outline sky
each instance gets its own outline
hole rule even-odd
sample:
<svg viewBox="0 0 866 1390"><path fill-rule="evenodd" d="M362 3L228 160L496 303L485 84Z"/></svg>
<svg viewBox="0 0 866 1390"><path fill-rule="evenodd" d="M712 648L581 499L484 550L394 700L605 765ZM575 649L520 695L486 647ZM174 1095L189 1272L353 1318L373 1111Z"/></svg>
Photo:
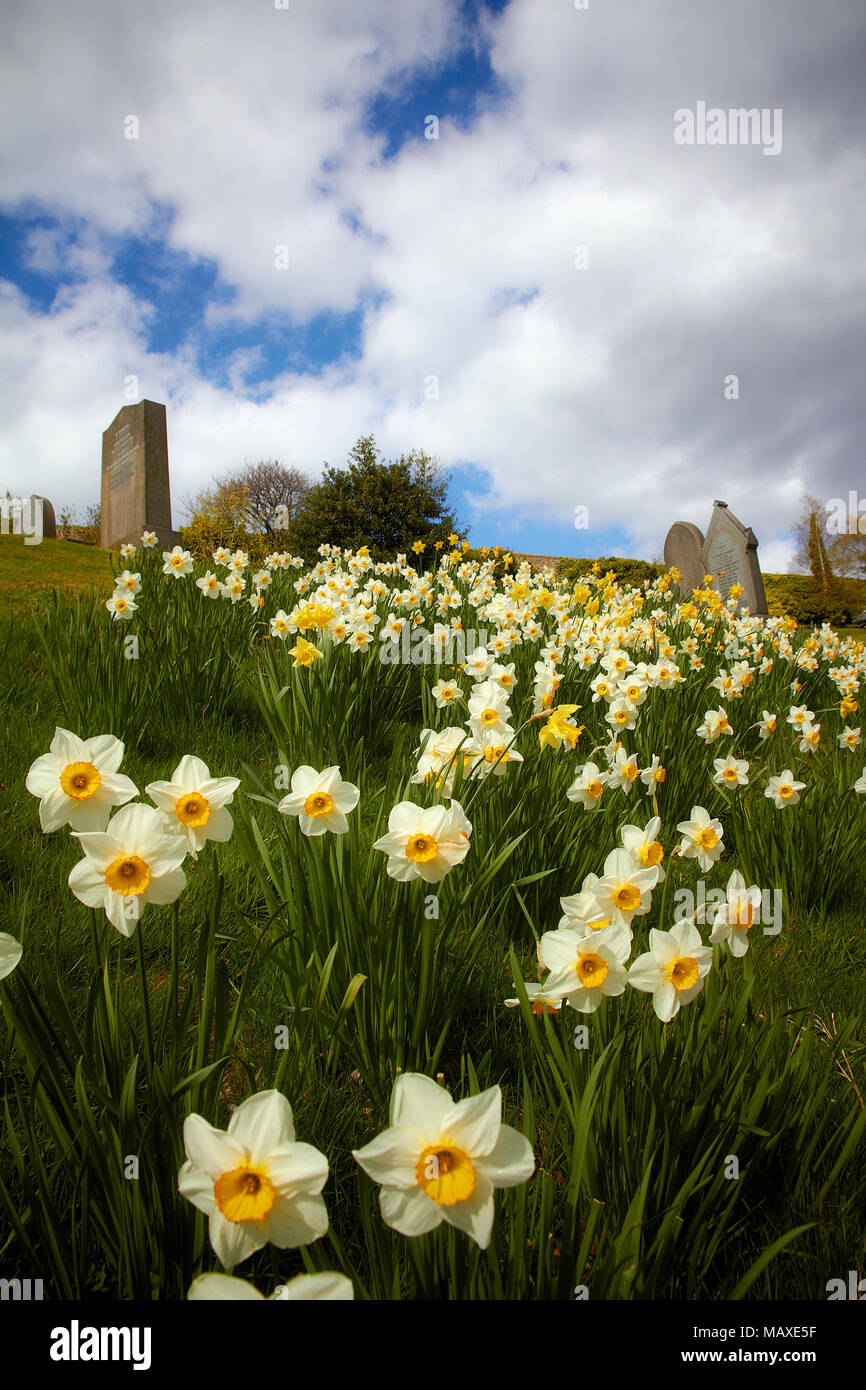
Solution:
<svg viewBox="0 0 866 1390"><path fill-rule="evenodd" d="M269 457L318 477L325 463L341 466L358 437L372 433L385 459L423 447L450 473L450 498L471 543L544 554L658 557L674 520L707 527L715 497L755 530L765 571L787 569L802 496L866 495L864 176L866 9L860 0L729 0L723 5L677 0L241 0L33 0L5 12L0 78L0 491L42 494L79 512L100 497L101 434L124 404L144 398L166 403L174 525L189 519L182 503L224 472ZM741 108L764 114L749 130L729 113Z"/></svg>

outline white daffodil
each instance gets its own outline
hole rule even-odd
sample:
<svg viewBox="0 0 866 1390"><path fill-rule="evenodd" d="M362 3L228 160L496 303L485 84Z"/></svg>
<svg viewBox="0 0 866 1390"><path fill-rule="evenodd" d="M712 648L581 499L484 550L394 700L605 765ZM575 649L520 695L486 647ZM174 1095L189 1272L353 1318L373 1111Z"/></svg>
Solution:
<svg viewBox="0 0 866 1390"><path fill-rule="evenodd" d="M714 765L715 771L713 781L718 784L727 786L732 789L748 785L749 780L748 775L749 765L748 761L735 759L732 754L723 759L714 759Z"/></svg>
<svg viewBox="0 0 866 1390"><path fill-rule="evenodd" d="M507 694L496 681L485 681L474 686L468 701L469 716L468 723L472 730L478 732L494 732L507 736L513 733L508 722L510 713Z"/></svg>
<svg viewBox="0 0 866 1390"><path fill-rule="evenodd" d="M134 596L140 591L141 585L141 573L131 573L128 569L123 571L120 575L115 576L115 591L125 593L129 596Z"/></svg>
<svg viewBox="0 0 866 1390"><path fill-rule="evenodd" d="M244 598L246 581L241 573L232 572L227 579L221 586L220 591L221 597L229 599L233 606Z"/></svg>
<svg viewBox="0 0 866 1390"><path fill-rule="evenodd" d="M506 775L509 765L523 763L523 756L513 747L513 734L507 739L495 732L486 731L477 736L477 765L481 778L491 773L498 776Z"/></svg>
<svg viewBox="0 0 866 1390"><path fill-rule="evenodd" d="M444 788L447 795L453 783L457 765L461 759L456 756L462 749L464 773L468 772L474 759L472 740L461 727L450 726L440 731L422 729L420 747L414 751L419 755L416 770L411 780L414 784L429 783L435 779L437 787ZM440 774L446 774L445 781Z"/></svg>
<svg viewBox="0 0 866 1390"><path fill-rule="evenodd" d="M177 545L170 551L163 551L163 558L164 562L163 573L167 575L172 574L177 578L184 577L193 571L193 558L190 552Z"/></svg>
<svg viewBox="0 0 866 1390"><path fill-rule="evenodd" d="M798 803L800 799L800 792L805 788L806 784L795 780L791 769L785 769L777 776L770 776L764 793L765 797L772 800L778 810Z"/></svg>
<svg viewBox="0 0 866 1390"><path fill-rule="evenodd" d="M0 980L12 973L20 961L23 951L23 946L16 938L4 932L0 932Z"/></svg>
<svg viewBox="0 0 866 1390"><path fill-rule="evenodd" d="M652 796L658 793L658 788L664 783L666 777L666 768L660 764L658 756L653 754L650 766L640 772L640 778L646 789L646 796Z"/></svg>
<svg viewBox="0 0 866 1390"><path fill-rule="evenodd" d="M279 802L278 809L282 814L297 816L303 833L308 836L320 836L329 830L340 835L349 831L345 813L355 810L360 796L359 788L342 780L339 767L333 766L319 772L305 764L297 769L292 776L290 793Z"/></svg>
<svg viewBox="0 0 866 1390"><path fill-rule="evenodd" d="M497 1085L455 1104L448 1092L428 1077L413 1073L398 1075L392 1094L389 1127L353 1156L370 1178L381 1186L380 1209L385 1223L405 1236L417 1236L436 1228L444 1221L469 1235L483 1250L489 1245L494 1217L494 1188L516 1186L529 1180L535 1168L532 1148L525 1136L501 1122L502 1092Z"/></svg>
<svg viewBox="0 0 866 1390"><path fill-rule="evenodd" d="M661 883L666 876L662 863L664 856L664 849L658 838L661 827L661 819L657 816L651 818L643 829L630 824L621 826L620 835L623 847L631 856L637 867L644 868L657 868L658 873L657 883Z"/></svg>
<svg viewBox="0 0 866 1390"><path fill-rule="evenodd" d="M635 727L638 717L638 708L629 700L618 694L616 698L611 702L608 710L604 717L605 722L612 726L617 731L630 730Z"/></svg>
<svg viewBox="0 0 866 1390"><path fill-rule="evenodd" d="M584 878L581 891L577 894L561 898L560 904L564 914L557 925L559 930L578 930L582 933L585 928L599 930L611 924L611 914L601 907L595 895L595 890L599 882L599 877L591 873Z"/></svg>
<svg viewBox="0 0 866 1390"><path fill-rule="evenodd" d="M677 829L683 837L679 847L679 854L685 858L697 858L702 871L707 872L723 853L724 847L722 842L723 828L719 820L711 818L705 808L694 805L691 812L691 820L677 824Z"/></svg>
<svg viewBox="0 0 866 1390"><path fill-rule="evenodd" d="M111 599L106 601L105 606L115 621L127 621L131 620L138 607L130 594L121 590L114 593Z"/></svg>
<svg viewBox="0 0 866 1390"><path fill-rule="evenodd" d="M562 995L570 1006L583 1013L591 1013L597 1009L605 996L618 996L624 992L627 981L626 961L631 949L630 931L622 924L612 923L597 931L585 927L584 932L556 930L544 933L538 948L539 959L551 972L542 984L546 995Z"/></svg>
<svg viewBox="0 0 866 1390"><path fill-rule="evenodd" d="M786 722L798 731L811 725L814 719L814 713L805 705L797 707L795 706L790 707Z"/></svg>
<svg viewBox="0 0 866 1390"><path fill-rule="evenodd" d="M279 609L274 617L270 619L270 635L284 641L286 641L290 633L294 633L297 629L290 623L288 615L283 609Z"/></svg>
<svg viewBox="0 0 866 1390"><path fill-rule="evenodd" d="M776 732L778 720L777 715L765 709L763 712L762 718L758 725L759 734L760 740L767 740L772 734Z"/></svg>
<svg viewBox="0 0 866 1390"><path fill-rule="evenodd" d="M733 731L724 708L720 706L717 710L707 711L697 731L698 737L708 743L714 742L723 734L732 735Z"/></svg>
<svg viewBox="0 0 866 1390"><path fill-rule="evenodd" d="M846 748L853 752L860 745L861 739L861 731L859 726L855 728L845 726L842 733L837 736L838 743L841 748Z"/></svg>
<svg viewBox="0 0 866 1390"><path fill-rule="evenodd" d="M820 724L810 724L801 726L800 730L801 736L798 746L799 751L805 753L810 753L816 751L820 743Z"/></svg>
<svg viewBox="0 0 866 1390"><path fill-rule="evenodd" d="M261 1293L248 1281L233 1276L217 1273L206 1273L195 1279L187 1294L187 1301L348 1301L354 1299L354 1290L351 1280L338 1273L324 1272L312 1275L304 1274L296 1276L285 1284L279 1285L269 1297Z"/></svg>
<svg viewBox="0 0 866 1390"><path fill-rule="evenodd" d="M141 538L141 545L145 548L150 549L154 548L157 543L157 534L152 531L143 531Z"/></svg>
<svg viewBox="0 0 866 1390"><path fill-rule="evenodd" d="M457 682L441 678L430 690L438 709L446 708L460 695L460 688Z"/></svg>
<svg viewBox="0 0 866 1390"><path fill-rule="evenodd" d="M638 762L634 755L629 755L623 747L617 744L609 761L609 768L607 774L608 783L611 787L621 789L625 795L629 795L640 773Z"/></svg>
<svg viewBox="0 0 866 1390"><path fill-rule="evenodd" d="M209 569L204 576L199 578L195 581L196 585L201 591L203 595L212 599L217 600L221 595L222 584L218 576Z"/></svg>
<svg viewBox="0 0 866 1390"><path fill-rule="evenodd" d="M187 1158L178 1175L178 1191L208 1217L211 1246L225 1268L233 1268L269 1243L284 1248L303 1246L323 1237L328 1228L328 1216L321 1192L328 1175L328 1159L310 1144L296 1142L291 1106L282 1094L272 1089L252 1095L234 1111L226 1131L215 1128L200 1115L192 1114L184 1121L183 1136Z"/></svg>
<svg viewBox="0 0 866 1390"><path fill-rule="evenodd" d="M132 545L128 543L121 545L119 555L124 559L130 559L136 552L136 548Z"/></svg>
<svg viewBox="0 0 866 1390"><path fill-rule="evenodd" d="M704 946L698 929L690 922L679 922L669 932L651 928L649 936L650 950L636 959L628 970L628 984L641 991L653 993L653 1010L663 1023L672 1019L682 1006L692 1001L701 990L712 963L712 949Z"/></svg>
<svg viewBox="0 0 866 1390"><path fill-rule="evenodd" d="M865 765L861 777L856 780L853 785L853 790L860 795L866 795L866 767Z"/></svg>
<svg viewBox="0 0 866 1390"><path fill-rule="evenodd" d="M163 816L155 808L137 804L123 807L112 819L104 832L73 832L80 841L85 857L70 871L68 883L75 896L90 908L103 907L109 920L122 935L129 937L134 933L145 903L163 905L175 901L185 887L186 877L180 866L186 854L186 840L165 832Z"/></svg>
<svg viewBox="0 0 866 1390"><path fill-rule="evenodd" d="M759 917L762 903L761 889L756 886L746 887L745 880L740 872L735 870L728 881L725 904L715 904L710 906L710 920L712 924L711 942L727 941L734 956L741 957L747 952L749 943L749 931Z"/></svg>
<svg viewBox="0 0 866 1390"><path fill-rule="evenodd" d="M563 1000L562 996L550 995L542 984L534 982L523 982L532 1013L536 1015L560 1012ZM505 1005L510 1008L520 1007L520 1000L515 997L504 1000Z"/></svg>
<svg viewBox="0 0 866 1390"><path fill-rule="evenodd" d="M411 802L401 802L390 811L387 834L376 841L373 847L388 854L387 873L393 878L403 882L419 877L428 882L440 882L451 869L465 858L470 846L471 826L458 803L452 800L449 807L439 805L424 809Z"/></svg>
<svg viewBox="0 0 866 1390"><path fill-rule="evenodd" d="M594 762L588 762L580 768L576 777L565 793L567 797L572 802L579 803L585 808L591 808L599 805L608 777L607 772L602 772Z"/></svg>
<svg viewBox="0 0 866 1390"><path fill-rule="evenodd" d="M603 873L593 891L599 910L599 917L609 916L612 924L619 924L629 929L634 915L645 915L650 911L652 891L658 882L659 870L658 862L651 867L639 868L628 849L615 849L606 857Z"/></svg>
<svg viewBox="0 0 866 1390"><path fill-rule="evenodd" d="M37 758L29 769L25 782L26 789L40 799L40 822L43 832L49 833L67 824L74 830L105 830L113 807L122 806L138 794L135 784L126 776L117 772L124 754L124 744L111 735L103 735L84 740L67 730L57 727L50 746L50 752Z"/></svg>
<svg viewBox="0 0 866 1390"><path fill-rule="evenodd" d="M145 791L164 814L168 832L185 836L190 851L195 859L207 841L225 842L232 836L233 820L227 808L241 781L234 777L213 778L204 762L195 756L185 755L173 772L171 781L157 781L146 786Z"/></svg>

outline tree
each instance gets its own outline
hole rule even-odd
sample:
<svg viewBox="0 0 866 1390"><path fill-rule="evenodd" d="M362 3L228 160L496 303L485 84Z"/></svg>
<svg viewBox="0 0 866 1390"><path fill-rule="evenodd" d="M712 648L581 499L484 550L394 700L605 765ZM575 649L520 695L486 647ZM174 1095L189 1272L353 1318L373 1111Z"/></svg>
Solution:
<svg viewBox="0 0 866 1390"><path fill-rule="evenodd" d="M393 557L394 553L407 551L415 541L425 542L427 559L432 558L434 541L446 543L448 536L459 528L448 502L448 477L432 457L418 448L392 462L381 461L373 435L362 436L349 453L347 468L339 469L326 465L321 479L303 498L289 533L291 546L308 558L325 542L355 551L365 544L376 558Z"/></svg>
<svg viewBox="0 0 866 1390"><path fill-rule="evenodd" d="M806 494L802 500L801 516L793 531L797 546L793 559L794 568L801 572L810 573L821 585L828 570L830 579L837 575L854 577L859 572L866 573L866 536L838 530L836 513L822 500Z"/></svg>
<svg viewBox="0 0 866 1390"><path fill-rule="evenodd" d="M310 477L295 467L285 467L276 460L263 460L226 475L216 481L217 493L227 489L236 497L239 488L245 494L241 508L244 522L249 531L271 537L286 527L280 524L283 520L291 520L311 485Z"/></svg>

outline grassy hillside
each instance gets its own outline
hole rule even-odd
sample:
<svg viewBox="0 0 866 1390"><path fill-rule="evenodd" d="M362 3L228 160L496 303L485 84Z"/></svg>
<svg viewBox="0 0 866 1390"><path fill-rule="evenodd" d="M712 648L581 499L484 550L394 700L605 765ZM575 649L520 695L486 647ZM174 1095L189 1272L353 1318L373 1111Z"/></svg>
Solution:
<svg viewBox="0 0 866 1390"><path fill-rule="evenodd" d="M118 553L69 541L43 539L39 545L26 545L20 536L0 535L0 619L25 616L33 605L42 606L53 589L58 586L64 595L88 594L92 588L110 598L113 575L119 573L122 566Z"/></svg>

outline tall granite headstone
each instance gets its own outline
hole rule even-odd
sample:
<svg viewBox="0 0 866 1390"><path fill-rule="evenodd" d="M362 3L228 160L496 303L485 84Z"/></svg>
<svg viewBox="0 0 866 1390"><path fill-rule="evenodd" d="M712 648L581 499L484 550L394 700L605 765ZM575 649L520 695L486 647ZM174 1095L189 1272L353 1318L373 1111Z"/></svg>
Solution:
<svg viewBox="0 0 866 1390"><path fill-rule="evenodd" d="M103 548L115 549L126 542L139 547L143 530L155 531L160 548L169 549L179 542L179 536L172 528L168 460L166 407L147 399L136 404L123 407L103 434L100 543Z"/></svg>
<svg viewBox="0 0 866 1390"><path fill-rule="evenodd" d="M734 584L742 585L743 591L738 602L756 616L767 616L768 610L763 581L757 555L758 542L752 530L744 526L730 511L726 503L716 500L706 536L692 523L678 522L671 527L665 542L664 555L666 567L675 566L683 576L678 586L682 595L689 597L695 588L702 588L705 574L714 576L712 586L726 600Z"/></svg>

